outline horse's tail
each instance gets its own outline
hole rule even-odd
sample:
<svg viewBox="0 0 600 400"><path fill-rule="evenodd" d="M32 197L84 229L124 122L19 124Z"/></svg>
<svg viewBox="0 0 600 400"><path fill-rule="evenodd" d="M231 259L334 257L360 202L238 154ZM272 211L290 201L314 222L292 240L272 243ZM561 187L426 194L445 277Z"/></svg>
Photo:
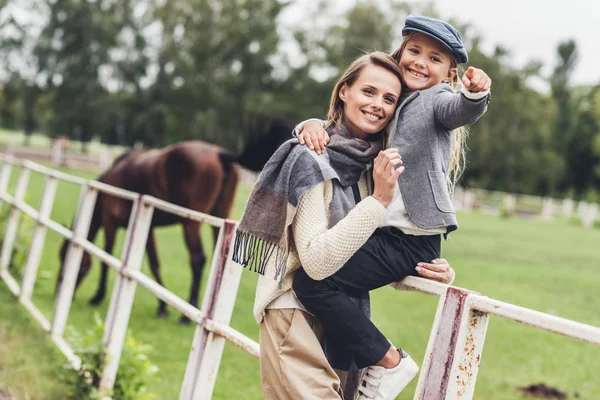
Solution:
<svg viewBox="0 0 600 400"><path fill-rule="evenodd" d="M223 169L223 176L217 199L210 213L212 215L221 218L229 218L233 206L233 202L238 181L238 170L235 165L237 161L237 154L226 152L219 152L218 157ZM218 236L219 228L213 229L215 244Z"/></svg>
<svg viewBox="0 0 600 400"><path fill-rule="evenodd" d="M220 151L218 155L218 157L223 167L227 174L231 171L234 163L239 163L240 159L240 154L234 153L227 151Z"/></svg>

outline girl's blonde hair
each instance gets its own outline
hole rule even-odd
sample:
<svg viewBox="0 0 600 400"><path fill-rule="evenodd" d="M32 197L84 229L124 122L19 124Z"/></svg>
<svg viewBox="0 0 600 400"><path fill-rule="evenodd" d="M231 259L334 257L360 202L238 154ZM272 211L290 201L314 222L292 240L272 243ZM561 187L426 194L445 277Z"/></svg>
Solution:
<svg viewBox="0 0 600 400"><path fill-rule="evenodd" d="M347 68L341 77L337 82L333 90L331 97L330 104L327 116L327 127L337 128L343 123L344 111L344 103L339 96L342 88L346 85L349 87L353 85L360 75L364 68L370 65L375 65L383 68L393 73L402 83L402 77L399 65L389 54L383 52L375 51L363 55L353 61ZM387 125L383 132L383 138L385 144L389 135ZM394 118L389 119L388 124Z"/></svg>
<svg viewBox="0 0 600 400"><path fill-rule="evenodd" d="M451 150L448 168L448 172L445 176L450 193L453 193L455 187L465 169L466 161L466 142L468 137L469 131L467 126L463 126L453 130L451 138ZM399 65L401 56L405 49L408 41L421 33L412 31L403 36L401 45L391 55ZM451 58L450 68L457 69L457 72L449 83L455 92L459 91L461 87L459 76L458 62L452 53L447 51Z"/></svg>

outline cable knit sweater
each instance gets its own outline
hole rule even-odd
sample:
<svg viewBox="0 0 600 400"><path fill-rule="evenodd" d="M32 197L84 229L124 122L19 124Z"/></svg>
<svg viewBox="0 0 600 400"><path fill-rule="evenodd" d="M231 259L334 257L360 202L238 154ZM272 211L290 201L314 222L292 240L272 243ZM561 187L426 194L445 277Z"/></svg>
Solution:
<svg viewBox="0 0 600 400"><path fill-rule="evenodd" d="M309 190L300 198L296 214L292 226L294 242L290 249L286 272L281 289L278 286L278 281L273 279L275 268L274 262L268 262L265 274L259 276L256 292L254 308L255 319L260 323L263 318L265 308L274 300L291 289L293 277L297 269L302 266L310 277L316 280L325 279L340 269L348 260L367 240L378 226L385 213L385 207L376 199L368 195L368 191L365 176L358 182L362 200L348 214L333 227L329 229L330 208L333 192L333 187L330 180L319 184Z"/></svg>

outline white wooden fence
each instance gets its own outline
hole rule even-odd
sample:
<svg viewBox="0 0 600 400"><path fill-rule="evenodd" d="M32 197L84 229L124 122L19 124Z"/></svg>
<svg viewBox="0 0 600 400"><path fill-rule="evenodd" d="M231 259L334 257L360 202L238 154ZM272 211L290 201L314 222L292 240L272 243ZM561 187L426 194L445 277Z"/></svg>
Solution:
<svg viewBox="0 0 600 400"><path fill-rule="evenodd" d="M258 357L259 351L257 343L229 326L243 268L231 262L232 241L237 222L217 218L167 203L152 197L130 192L93 181L80 179L31 162L0 156L0 207L9 204L11 208L0 255L0 275L7 286L40 324L75 368L79 368L80 361L63 337L83 250L87 251L104 261L118 272L105 322L103 342L106 356L99 389L110 390L114 385L137 284L149 291L188 317L197 325L180 393L180 400L211 399L225 341L229 340L251 355ZM414 398L419 400L472 399L490 315L496 315L600 346L600 328L572 321L491 299L477 293L419 278L409 277L403 282L421 292L440 297ZM152 215L155 208L220 227L220 231L201 308L196 308L158 284L140 271ZM98 191L133 201L133 205L121 258L108 254L86 239ZM62 283L59 289L52 321L47 320L31 300L47 228L70 240ZM73 231L52 220L50 216L59 179L82 186ZM21 214L28 214L36 223L21 285L10 274L8 268ZM35 208L24 201L31 171L47 177L40 207ZM21 169L14 193L9 195L7 188L13 167Z"/></svg>

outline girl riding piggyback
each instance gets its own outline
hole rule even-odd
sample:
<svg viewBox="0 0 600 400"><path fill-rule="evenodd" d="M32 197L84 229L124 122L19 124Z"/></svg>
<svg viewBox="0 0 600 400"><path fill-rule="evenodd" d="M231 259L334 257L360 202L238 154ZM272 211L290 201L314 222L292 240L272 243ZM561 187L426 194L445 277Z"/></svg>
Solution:
<svg viewBox="0 0 600 400"><path fill-rule="evenodd" d="M351 299L363 296L367 292L413 275L427 276L427 272L418 266L420 260L434 260L440 257L441 237L457 229L458 224L449 193L464 167L464 143L466 131L463 127L476 121L485 113L490 97L491 80L482 70L469 67L463 76L461 85L457 72L457 66L469 60L460 35L449 23L427 17L409 15L406 20L402 44L391 56L399 63L404 86L400 105L391 124L389 146L398 150L404 170L397 180L396 193L376 231L339 271L324 280L313 279L301 268L294 278L293 289L297 297L307 310L322 322L325 335L347 350L358 368L368 368L363 382L359 387L362 399L394 399L419 370L407 353L395 348ZM299 140L320 153L329 139L321 121L308 120L299 134ZM363 113L369 118L378 119L374 112L364 109ZM342 370L344 365L331 365Z"/></svg>

